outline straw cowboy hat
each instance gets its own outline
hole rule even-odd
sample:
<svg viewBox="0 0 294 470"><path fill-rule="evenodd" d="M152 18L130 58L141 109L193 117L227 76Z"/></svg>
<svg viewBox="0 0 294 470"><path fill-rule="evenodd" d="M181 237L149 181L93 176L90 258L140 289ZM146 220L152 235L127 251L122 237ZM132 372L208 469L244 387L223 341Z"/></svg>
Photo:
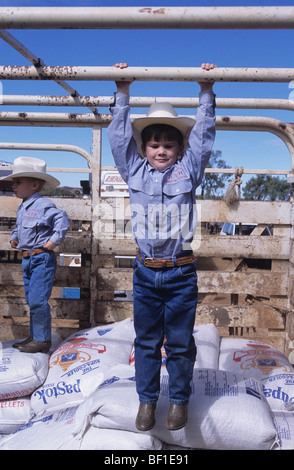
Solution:
<svg viewBox="0 0 294 470"><path fill-rule="evenodd" d="M195 123L195 119L191 117L179 116L174 109L170 103L166 102L156 102L151 105L146 115L142 116L135 115L131 116L131 121L133 127L134 137L137 143L139 153L143 152L141 148L142 143L141 134L144 128L150 125L155 124L166 124L174 127L182 133L185 145L191 130Z"/></svg>
<svg viewBox="0 0 294 470"><path fill-rule="evenodd" d="M14 160L13 165L13 170L11 174L7 176L0 178L0 180L12 181L14 178L23 177L30 177L38 179L45 181L44 188L49 188L54 187L59 185L60 183L57 179L50 175L46 173L46 163L42 160L37 158L25 157L19 157Z"/></svg>

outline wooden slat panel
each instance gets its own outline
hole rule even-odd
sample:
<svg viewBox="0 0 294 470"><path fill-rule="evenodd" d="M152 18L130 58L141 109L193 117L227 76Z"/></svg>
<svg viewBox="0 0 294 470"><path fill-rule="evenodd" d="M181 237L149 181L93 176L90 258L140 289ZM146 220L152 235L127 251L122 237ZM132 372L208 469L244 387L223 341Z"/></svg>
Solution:
<svg viewBox="0 0 294 470"><path fill-rule="evenodd" d="M55 249L56 253L90 253L91 241L91 237L90 233L86 232L68 232L65 241L59 246ZM12 250L9 242L10 238L10 232L6 231L0 231L0 250Z"/></svg>
<svg viewBox="0 0 294 470"><path fill-rule="evenodd" d="M77 319L83 321L89 321L89 300L83 299L61 299L51 298L49 302L51 307L51 312L52 318L67 319ZM1 316L10 316L14 317L27 316L29 315L29 309L26 302L24 298L18 297L2 297L1 300Z"/></svg>
<svg viewBox="0 0 294 470"><path fill-rule="evenodd" d="M1 341L7 341L24 338L28 336L29 332L29 318L25 317L20 317L6 318L0 317L0 333ZM78 320L67 320L57 319L59 320L52 319L52 333L57 333L61 336L62 340L64 340L71 335L77 331L82 328L87 328L89 325L81 325Z"/></svg>
<svg viewBox="0 0 294 470"><path fill-rule="evenodd" d="M283 201L240 201L230 205L225 204L223 200L196 200L197 207L198 219L199 222L223 222L242 223L275 224L290 224L290 217L291 203ZM129 219L130 210L129 203L129 199L123 198L114 198L109 200L105 199L101 200L101 219L106 220L112 220L117 212L123 215L122 207L124 207L124 219Z"/></svg>
<svg viewBox="0 0 294 470"><path fill-rule="evenodd" d="M202 257L209 256L220 257L243 258L272 259L289 259L290 249L290 239L281 237L257 236L252 235L250 236L203 236L199 242L197 240L193 241L192 246L195 256L199 253Z"/></svg>
<svg viewBox="0 0 294 470"><path fill-rule="evenodd" d="M195 256L208 257L212 256L217 257L246 258L267 259L289 259L290 251L290 239L283 237L251 236L215 236L202 236L200 241L194 239L192 246ZM136 255L136 246L134 241L129 239L121 240L116 239L110 240L104 239L99 241L99 253L106 255L111 253L115 255Z"/></svg>
<svg viewBox="0 0 294 470"><path fill-rule="evenodd" d="M215 222L249 223L270 224L290 224L290 217L291 203L282 201L240 201L228 206L224 201L205 200L196 202L201 208L199 212L199 221L206 222L206 221Z"/></svg>
<svg viewBox="0 0 294 470"><path fill-rule="evenodd" d="M73 220L84 220L91 221L91 199L61 198L56 198L52 197L51 199L57 207L61 209L66 211L69 218ZM13 196L1 196L0 218L1 217L15 218L17 209L21 203L20 199Z"/></svg>
<svg viewBox="0 0 294 470"><path fill-rule="evenodd" d="M85 288L89 287L90 277L90 272L89 268L81 267L66 267L58 267L56 272L54 285L62 287L76 287ZM13 286L23 286L23 280L22 269L20 264L8 264L0 263L0 280L1 290L5 286L13 288ZM0 290L0 296L3 294Z"/></svg>
<svg viewBox="0 0 294 470"><path fill-rule="evenodd" d="M215 305L200 304L197 306L196 323L213 323L218 327L236 327L251 328L253 324L255 329L264 329L269 328L279 330L284 330L285 326L284 316L276 310L270 307L266 307L262 305L258 306L245 305L241 306L223 305L219 306ZM96 321L103 322L119 321L126 317L132 317L133 313L133 306L132 302L106 301L102 301L98 303L99 307L96 313Z"/></svg>
<svg viewBox="0 0 294 470"><path fill-rule="evenodd" d="M230 272L215 272L211 273L206 271L198 271L198 287L200 293L227 293L244 294L268 296L277 295L286 296L288 291L288 277L286 273L280 272ZM122 290L132 290L132 276L133 274L131 269L115 269L99 268L96 274L98 277L97 289L103 291Z"/></svg>

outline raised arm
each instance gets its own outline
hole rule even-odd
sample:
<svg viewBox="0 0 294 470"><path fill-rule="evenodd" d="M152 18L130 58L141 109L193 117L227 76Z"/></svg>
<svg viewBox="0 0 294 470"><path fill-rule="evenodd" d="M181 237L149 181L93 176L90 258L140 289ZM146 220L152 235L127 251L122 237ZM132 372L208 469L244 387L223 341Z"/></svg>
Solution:
<svg viewBox="0 0 294 470"><path fill-rule="evenodd" d="M186 150L183 156L183 164L187 165L189 173L192 175L195 187L199 186L202 180L204 172L210 157L215 138L215 96L213 92L214 81L210 81L208 82L197 82L200 86L199 105L198 109L197 109L196 122L190 134ZM205 63L201 65L202 69L209 71L217 67L215 64Z"/></svg>

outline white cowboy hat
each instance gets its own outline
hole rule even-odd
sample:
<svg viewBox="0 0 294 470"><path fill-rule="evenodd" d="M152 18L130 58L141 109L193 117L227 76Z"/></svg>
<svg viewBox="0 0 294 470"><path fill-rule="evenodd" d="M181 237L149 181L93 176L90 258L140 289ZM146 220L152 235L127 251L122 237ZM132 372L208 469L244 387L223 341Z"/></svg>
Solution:
<svg viewBox="0 0 294 470"><path fill-rule="evenodd" d="M19 157L14 160L13 165L13 170L11 174L7 176L0 178L0 180L12 181L14 178L23 177L30 177L38 179L45 181L44 188L49 188L54 187L59 185L60 183L57 179L50 175L46 173L46 165L45 161L37 158L27 157Z"/></svg>
<svg viewBox="0 0 294 470"><path fill-rule="evenodd" d="M183 136L184 141L185 145L192 128L195 123L195 119L191 117L179 116L174 109L170 103L166 102L156 102L151 105L146 115L145 116L133 115L131 117L132 126L133 126L134 137L137 143L139 153L143 152L141 148L142 143L141 134L144 128L150 125L155 124L167 124L174 127L180 131Z"/></svg>

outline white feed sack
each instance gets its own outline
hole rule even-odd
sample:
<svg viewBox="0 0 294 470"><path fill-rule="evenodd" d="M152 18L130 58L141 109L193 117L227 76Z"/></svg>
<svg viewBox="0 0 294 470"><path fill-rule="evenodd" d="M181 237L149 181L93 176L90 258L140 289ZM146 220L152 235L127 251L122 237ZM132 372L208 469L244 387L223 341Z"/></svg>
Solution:
<svg viewBox="0 0 294 470"><path fill-rule="evenodd" d="M0 434L8 434L12 433L21 426L26 423L32 418L34 414L31 408L30 397L22 397L24 398L13 399L2 401L0 401Z"/></svg>
<svg viewBox="0 0 294 470"><path fill-rule="evenodd" d="M280 442L280 450L294 450L294 411L273 411L273 417L278 434Z"/></svg>
<svg viewBox="0 0 294 470"><path fill-rule="evenodd" d="M6 400L10 398L16 398L30 395L34 391L44 382L47 376L49 364L49 355L41 353L31 354L27 353L23 353L12 347L12 345L16 341L8 341L0 343L0 400Z"/></svg>
<svg viewBox="0 0 294 470"><path fill-rule="evenodd" d="M193 392L190 399L187 425L182 429L175 431L170 431L165 427L169 404L167 388L168 382L168 375L163 375L161 379L161 391L156 410L156 423L153 429L147 433L169 445L198 449L245 450L267 450L273 448L277 438L277 434L270 411L269 407L261 391L261 384L253 379L245 379L242 375L211 369L195 369L192 387ZM136 432L135 421L139 404L135 383L133 366L113 367L99 388L78 408L76 421L79 425L74 432L77 436L83 434L88 425L100 428L125 430L131 432Z"/></svg>
<svg viewBox="0 0 294 470"><path fill-rule="evenodd" d="M48 412L39 417L37 416L28 423L17 430L16 432L0 442L0 450L161 450L163 445L162 442L150 435L112 429L101 429L91 426L86 431L83 436L79 438L72 435L72 428L77 425L76 420L76 414L78 406L58 411L52 413Z"/></svg>
<svg viewBox="0 0 294 470"><path fill-rule="evenodd" d="M59 409L81 403L103 380L106 371L115 364L128 364L134 339L134 329L132 320L128 319L108 326L98 327L87 330L81 331L67 338L50 357L49 372L45 383L32 394L32 408L36 414L49 410Z"/></svg>
<svg viewBox="0 0 294 470"><path fill-rule="evenodd" d="M272 410L284 410L286 404L294 402L294 369L284 354L273 347L264 343L245 339L238 339L222 338L220 346L219 369L240 373L247 377L253 377L261 381L265 396Z"/></svg>
<svg viewBox="0 0 294 470"><path fill-rule="evenodd" d="M195 364L195 368L212 368L217 369L218 367L219 356L220 338L218 331L214 324L201 324L196 326L195 324L193 334L194 338L197 349L197 354ZM166 354L164 344L161 349L162 360L161 373L163 374L167 374L166 367ZM133 347L131 357L130 364L135 365L135 356L134 349Z"/></svg>

